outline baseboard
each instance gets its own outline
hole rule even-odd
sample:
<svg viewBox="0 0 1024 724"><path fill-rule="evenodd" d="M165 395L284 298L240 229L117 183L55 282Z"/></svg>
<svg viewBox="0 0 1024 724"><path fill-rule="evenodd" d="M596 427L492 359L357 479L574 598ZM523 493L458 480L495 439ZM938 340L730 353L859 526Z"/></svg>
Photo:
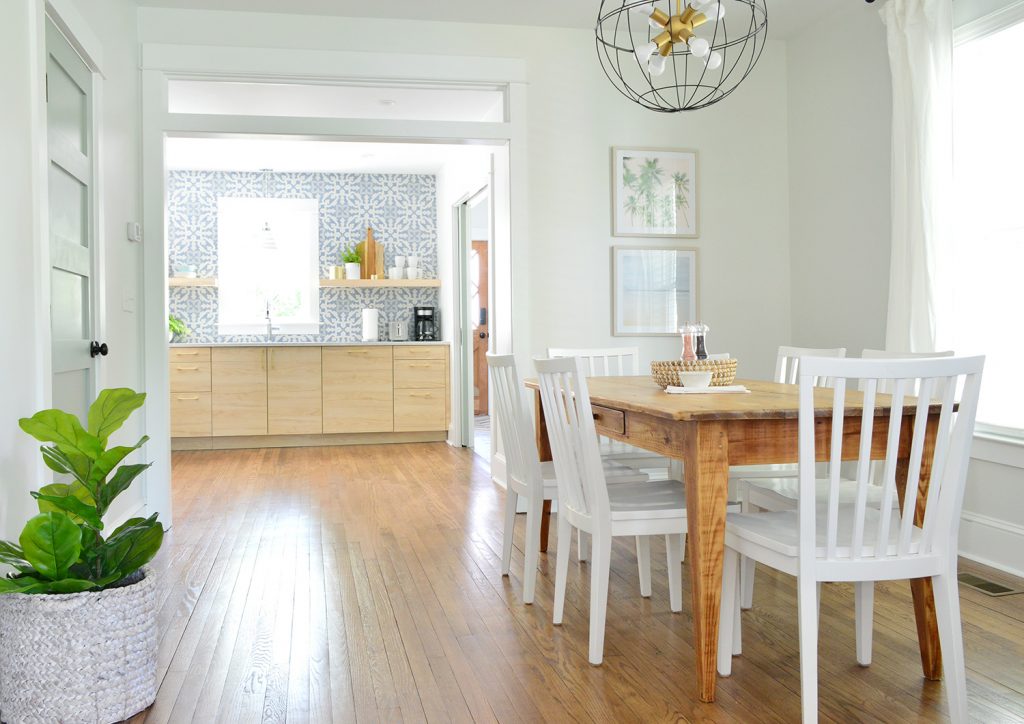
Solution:
<svg viewBox="0 0 1024 724"><path fill-rule="evenodd" d="M1024 526L970 511L962 511L959 544L959 555L970 560L994 568L1012 575L1024 578Z"/></svg>
<svg viewBox="0 0 1024 724"><path fill-rule="evenodd" d="M171 440L171 451L221 450L263 448L308 447L378 444L435 442L444 442L447 438L447 431L430 431L426 432L396 432L305 435L266 435L186 438L176 437Z"/></svg>

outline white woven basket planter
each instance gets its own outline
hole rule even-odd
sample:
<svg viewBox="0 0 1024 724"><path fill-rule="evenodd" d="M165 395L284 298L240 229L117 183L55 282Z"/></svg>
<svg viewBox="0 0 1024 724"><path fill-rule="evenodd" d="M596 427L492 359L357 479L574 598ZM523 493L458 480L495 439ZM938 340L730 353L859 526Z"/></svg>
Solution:
<svg viewBox="0 0 1024 724"><path fill-rule="evenodd" d="M156 577L148 568L136 583L103 591L56 595L0 594L0 719L7 724L26 722L92 722L106 724L127 719L150 705L156 697L157 621Z"/></svg>

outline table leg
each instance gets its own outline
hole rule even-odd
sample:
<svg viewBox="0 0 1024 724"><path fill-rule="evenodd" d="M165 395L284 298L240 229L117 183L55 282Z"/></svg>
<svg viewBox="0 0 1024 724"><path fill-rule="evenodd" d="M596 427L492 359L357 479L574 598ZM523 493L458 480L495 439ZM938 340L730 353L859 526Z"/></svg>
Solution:
<svg viewBox="0 0 1024 724"><path fill-rule="evenodd" d="M910 580L913 599L923 673L928 680L940 680L942 676L942 661L932 583L930 578ZM932 463L938 426L938 415L930 415L927 427L920 476L918 486L915 513L915 522L918 526L923 524L925 508L930 481ZM909 471L909 459L900 459L897 466L896 477L898 493L901 507L905 498ZM902 434L911 434L909 429Z"/></svg>
<svg viewBox="0 0 1024 724"><path fill-rule="evenodd" d="M536 422L535 426L536 444L539 460L543 462L553 460L539 391L535 391L535 412ZM543 504L540 532L541 539L540 544L540 552L547 552L548 547L550 524L551 500L545 500Z"/></svg>
<svg viewBox="0 0 1024 724"><path fill-rule="evenodd" d="M728 459L728 436L724 425L719 422L698 422L689 425L684 445L685 475L687 506L688 554L692 580L692 604L698 690L701 702L715 701L716 663L724 549L724 538L729 466Z"/></svg>

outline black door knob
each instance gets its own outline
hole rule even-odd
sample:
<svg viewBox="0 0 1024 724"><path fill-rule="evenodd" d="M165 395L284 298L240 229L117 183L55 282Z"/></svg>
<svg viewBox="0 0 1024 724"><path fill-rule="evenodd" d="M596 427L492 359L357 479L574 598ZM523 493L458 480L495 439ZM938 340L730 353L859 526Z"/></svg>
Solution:
<svg viewBox="0 0 1024 724"><path fill-rule="evenodd" d="M480 332L479 334L479 338L482 339L486 339L488 335L487 334L486 332Z"/></svg>
<svg viewBox="0 0 1024 724"><path fill-rule="evenodd" d="M96 341L92 341L90 347L90 356L94 358L100 355L105 356L108 354L108 347L106 343L100 343Z"/></svg>

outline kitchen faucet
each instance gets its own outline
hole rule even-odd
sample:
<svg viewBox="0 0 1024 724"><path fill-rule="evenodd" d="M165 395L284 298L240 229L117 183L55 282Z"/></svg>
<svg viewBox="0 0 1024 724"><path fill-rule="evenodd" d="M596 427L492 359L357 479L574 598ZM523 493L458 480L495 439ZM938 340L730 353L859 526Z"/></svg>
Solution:
<svg viewBox="0 0 1024 724"><path fill-rule="evenodd" d="M266 303L265 320L266 318L266 336L269 342L273 339L273 333L281 328L273 326L272 322L269 299Z"/></svg>

